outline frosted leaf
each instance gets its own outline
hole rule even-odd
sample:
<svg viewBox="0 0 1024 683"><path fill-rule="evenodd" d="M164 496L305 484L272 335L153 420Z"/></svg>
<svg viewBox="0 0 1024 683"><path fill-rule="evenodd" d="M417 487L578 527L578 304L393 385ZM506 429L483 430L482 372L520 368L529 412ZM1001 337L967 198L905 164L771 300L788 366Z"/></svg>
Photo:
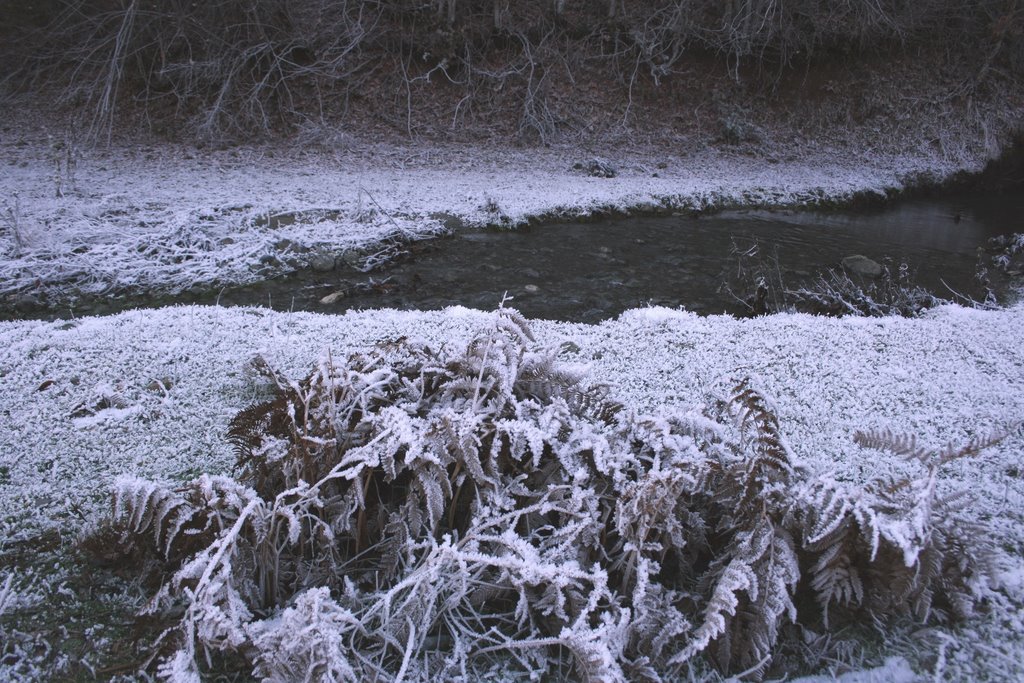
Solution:
<svg viewBox="0 0 1024 683"><path fill-rule="evenodd" d="M185 650L179 650L171 657L159 665L157 672L158 676L169 683L201 683L201 677L194 656Z"/></svg>
<svg viewBox="0 0 1024 683"><path fill-rule="evenodd" d="M307 590L297 595L292 605L273 618L250 623L245 629L256 651L254 673L269 682L289 683L297 680L313 682L361 681L363 677L346 654L353 635L364 632L360 620L348 610L341 607L331 598L328 590L324 587Z"/></svg>

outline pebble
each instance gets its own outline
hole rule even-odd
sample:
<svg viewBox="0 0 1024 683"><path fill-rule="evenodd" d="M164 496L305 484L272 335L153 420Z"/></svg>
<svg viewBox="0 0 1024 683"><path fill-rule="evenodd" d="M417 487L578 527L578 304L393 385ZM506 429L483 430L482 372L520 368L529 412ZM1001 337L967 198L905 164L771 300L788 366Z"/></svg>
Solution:
<svg viewBox="0 0 1024 683"><path fill-rule="evenodd" d="M320 303L326 305L332 304L336 302L345 296L345 291L337 291L327 295L320 299Z"/></svg>

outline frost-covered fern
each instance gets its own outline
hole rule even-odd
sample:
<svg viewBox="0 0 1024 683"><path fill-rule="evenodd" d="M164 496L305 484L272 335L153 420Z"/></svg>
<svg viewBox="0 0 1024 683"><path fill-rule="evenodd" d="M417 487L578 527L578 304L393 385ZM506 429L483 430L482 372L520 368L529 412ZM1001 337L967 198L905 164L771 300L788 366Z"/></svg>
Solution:
<svg viewBox="0 0 1024 683"><path fill-rule="evenodd" d="M829 623L864 609L880 617L903 610L924 619L969 613L984 594L986 566L952 500L936 498L935 476L941 463L991 446L994 436L930 457L911 440L883 433L860 436L860 441L927 463L918 480L876 482L861 490L806 472L795 460L769 402L744 380L719 407L636 416L535 340L525 318L502 307L461 354L448 354L402 338L337 364L329 354L301 382L288 378L257 357L252 366L278 388L274 399L239 412L228 433L238 455L237 478L203 476L176 489L130 478L117 483L111 524L125 552L151 556L166 580L156 605L177 600L185 610L157 672L170 681L195 681L226 652L265 681L474 680L498 667L512 677L571 676L584 681L677 680L696 657L729 671L767 672L787 623Z"/></svg>

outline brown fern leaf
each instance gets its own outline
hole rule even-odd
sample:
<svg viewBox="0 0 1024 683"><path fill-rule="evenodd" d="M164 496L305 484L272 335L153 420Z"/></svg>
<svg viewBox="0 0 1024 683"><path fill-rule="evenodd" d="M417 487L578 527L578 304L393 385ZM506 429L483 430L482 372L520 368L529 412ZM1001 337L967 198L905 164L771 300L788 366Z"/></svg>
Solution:
<svg viewBox="0 0 1024 683"><path fill-rule="evenodd" d="M770 548L753 564L757 579L757 589L746 594L742 606L729 621L727 630L713 646L716 657L723 670L745 669L758 676L771 657L772 651L779 636L779 629L784 620L796 622L797 613L791 597L800 577L798 558L792 540L786 532L780 529L772 529L766 523L766 533L772 534Z"/></svg>
<svg viewBox="0 0 1024 683"><path fill-rule="evenodd" d="M891 452L908 460L916 460L924 464L929 464L933 457L933 452L917 445L917 441L915 435L898 434L887 428L855 432L854 439L855 443L864 447Z"/></svg>
<svg viewBox="0 0 1024 683"><path fill-rule="evenodd" d="M193 505L186 490L184 495L178 491L142 479L122 477L115 483L113 499L113 514L110 520L122 536L121 542L130 545L133 540L148 536L162 559L170 560L182 557L183 545L192 546L202 527L206 526L204 513Z"/></svg>
<svg viewBox="0 0 1024 683"><path fill-rule="evenodd" d="M669 660L669 664L682 664L710 647L723 636L729 638L731 623L740 610L746 609L751 596L757 595L760 589L757 565L772 545L772 531L769 524L760 524L752 530L738 533L732 541L733 548L731 553L724 553L715 559L702 581L708 587L705 591L709 596L702 615L703 620L684 647ZM728 641L716 645L730 655L734 648Z"/></svg>
<svg viewBox="0 0 1024 683"><path fill-rule="evenodd" d="M228 426L227 439L232 445L236 455L236 468L244 468L262 442L265 436L270 435L281 438L287 438L290 434L285 417L285 398L279 397L272 400L252 405L237 413Z"/></svg>
<svg viewBox="0 0 1024 683"><path fill-rule="evenodd" d="M395 577L407 559L405 551L406 545L411 536L409 527L401 514L391 513L388 521L384 528L382 536L383 538L380 550L381 556L381 570L388 579Z"/></svg>
<svg viewBox="0 0 1024 683"><path fill-rule="evenodd" d="M917 561L911 566L907 566L900 549L885 544L868 569L868 593L865 600L868 610L879 617L901 614L909 616L925 624L932 612L932 605L940 586L938 580L941 576L944 563L944 552L932 542L919 551Z"/></svg>
<svg viewBox="0 0 1024 683"><path fill-rule="evenodd" d="M586 374L581 369L560 363L554 353L532 353L524 357L514 389L517 395L531 398L544 402L555 396L559 396L579 386Z"/></svg>
<svg viewBox="0 0 1024 683"><path fill-rule="evenodd" d="M957 449L952 443L948 444L936 454L941 464L965 457L972 457L986 449L999 444L1020 428L1020 423L1006 429L995 429L975 436L962 446Z"/></svg>
<svg viewBox="0 0 1024 683"><path fill-rule="evenodd" d="M516 309L503 306L495 310L496 316L496 326L504 330L518 340L523 347L530 343L537 341L529 324L529 320Z"/></svg>
<svg viewBox="0 0 1024 683"><path fill-rule="evenodd" d="M666 654L672 654L672 650L692 631L693 625L685 612L689 596L683 592L665 588L660 583L654 582L647 586L640 596L634 596L633 604L634 614L629 627L629 652L637 657L638 663L650 661L659 665L663 664Z"/></svg>
<svg viewBox="0 0 1024 683"><path fill-rule="evenodd" d="M987 577L995 575L998 565L998 552L995 539L988 529L979 523L951 515L940 520L933 532L935 546L944 550L941 574L937 580L941 595L952 616L963 619L972 616L979 601L979 595L987 584ZM945 509L939 506L939 514L946 514Z"/></svg>
<svg viewBox="0 0 1024 683"><path fill-rule="evenodd" d="M786 478L793 472L793 461L789 448L782 435L777 415L766 398L758 391L751 387L750 380L747 378L740 381L734 388L728 404L753 453L753 458L748 461L748 470L752 476L760 477L770 470Z"/></svg>
<svg viewBox="0 0 1024 683"><path fill-rule="evenodd" d="M609 388L603 385L596 385L583 390L571 389L565 392L563 396L570 410L574 414L582 416L607 425L611 425L615 423L616 418L625 408L623 404L609 398Z"/></svg>
<svg viewBox="0 0 1024 683"><path fill-rule="evenodd" d="M581 636L575 633L571 633L563 637L573 656L576 671L582 683L607 683L625 681L625 675L616 657L611 653L607 642L596 637L593 631Z"/></svg>
<svg viewBox="0 0 1024 683"><path fill-rule="evenodd" d="M849 516L843 515L842 521L835 531L828 536L826 541L818 544L819 553L811 569L811 585L822 614L826 629L829 624L829 609L832 604L848 607L862 606L865 598L864 575L864 559L868 554L856 525Z"/></svg>
<svg viewBox="0 0 1024 683"><path fill-rule="evenodd" d="M950 443L940 450L928 449L918 445L915 435L898 434L889 429L874 429L867 431L857 431L854 436L854 442L864 447L887 451L909 460L916 460L927 466L940 465L961 458L974 456L986 449L1000 443L1019 428L1019 424L1007 429L995 429L975 436L963 446L958 447Z"/></svg>

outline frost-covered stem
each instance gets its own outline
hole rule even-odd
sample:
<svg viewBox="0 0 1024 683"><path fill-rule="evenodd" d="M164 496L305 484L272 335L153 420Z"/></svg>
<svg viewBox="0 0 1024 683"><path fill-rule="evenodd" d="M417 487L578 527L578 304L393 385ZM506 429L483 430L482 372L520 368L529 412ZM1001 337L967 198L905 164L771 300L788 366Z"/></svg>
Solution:
<svg viewBox="0 0 1024 683"><path fill-rule="evenodd" d="M772 656L771 654L765 656L758 662L746 670L730 677L729 680L742 681L746 677L760 672L767 662L771 660Z"/></svg>
<svg viewBox="0 0 1024 683"><path fill-rule="evenodd" d="M361 454L390 434L393 430L389 428L384 430L372 440L364 445L349 451L344 459L333 467L326 475L311 486L297 486L286 490L276 496L274 505L275 509L282 505L286 506L290 504L284 502L285 498L292 495L308 496L319 492L321 486L341 476L350 480L358 476L358 472L351 476L342 475L342 470L350 466L355 458L351 457L353 453Z"/></svg>
<svg viewBox="0 0 1024 683"><path fill-rule="evenodd" d="M332 427L336 430L338 425L337 416L337 392L334 374L334 365L332 355L328 347L327 356L327 365L325 369L327 374L327 380L329 387L329 408L331 423Z"/></svg>
<svg viewBox="0 0 1024 683"><path fill-rule="evenodd" d="M101 94L92 133L97 135L96 125L106 126L108 138L111 132L118 91L122 76L127 48L132 35L134 22L136 15L136 0L132 1L124 13L121 26L115 38L113 51L107 71L106 81Z"/></svg>
<svg viewBox="0 0 1024 683"><path fill-rule="evenodd" d="M623 571L623 576L622 585L627 586L632 586L634 573L637 562L642 559L639 548L630 541L623 548L623 552L628 553L628 559L625 567ZM645 539L640 537L641 546Z"/></svg>
<svg viewBox="0 0 1024 683"><path fill-rule="evenodd" d="M493 540L497 537L483 535L481 532L486 529L497 526L505 526L506 522L517 522L521 517L534 513L541 515L554 511L570 516L586 516L578 511L559 507L549 500L545 499L541 502L520 508L496 517L480 521L473 529L469 530L464 538L460 541L459 546L461 548L474 541Z"/></svg>
<svg viewBox="0 0 1024 683"><path fill-rule="evenodd" d="M435 568L437 564L435 561L444 547L435 545L428 556L422 560L421 566L404 579L390 588L377 602L362 615L362 619L365 624L369 617L382 610L387 615L391 613L391 604L394 597L408 588L413 587L422 582L424 573Z"/></svg>
<svg viewBox="0 0 1024 683"><path fill-rule="evenodd" d="M12 202L6 205L6 221L12 233L14 244L13 256L17 257L21 255L22 251L26 246L26 241L22 225L20 205L20 197L18 192L11 192Z"/></svg>
<svg viewBox="0 0 1024 683"><path fill-rule="evenodd" d="M566 641L562 638L556 637L551 637L547 638L541 638L518 641L507 641L502 643L475 650L472 654L477 655L485 654L491 652L513 649L522 649L546 647L560 645L566 645Z"/></svg>
<svg viewBox="0 0 1024 683"><path fill-rule="evenodd" d="M2 587L0 587L0 617L4 614L9 604L13 603L16 596L16 594L12 587L14 582L15 574L11 572L8 576Z"/></svg>
<svg viewBox="0 0 1024 683"><path fill-rule="evenodd" d="M373 391L386 387L393 377L389 374L377 372L373 375L383 375L366 384L359 392L357 396L348 401L349 405L344 421L347 423L355 412L357 408L361 410L365 413L369 412L367 402L369 396L372 396Z"/></svg>
<svg viewBox="0 0 1024 683"><path fill-rule="evenodd" d="M220 563L228 548L236 540L249 516L262 502L260 499L250 501L242 511L232 527L217 541L220 545L215 555L208 564L197 585L196 592L208 582L216 566Z"/></svg>
<svg viewBox="0 0 1024 683"><path fill-rule="evenodd" d="M930 526L935 498L935 492L937 484L937 476L941 463L933 463L929 463L926 488L925 493L921 498L921 508L922 544L927 542L926 536L930 536Z"/></svg>
<svg viewBox="0 0 1024 683"><path fill-rule="evenodd" d="M410 232L402 228L394 219L379 203L370 192L363 187L359 187L359 192L364 193L369 199L378 209L381 213L395 229L395 234L399 236L406 237L410 237Z"/></svg>
<svg viewBox="0 0 1024 683"><path fill-rule="evenodd" d="M313 392L302 392L296 387L298 397L302 404L303 412L303 423L301 428L303 436L308 435L310 427L309 421L310 415L309 406L310 402L313 397Z"/></svg>
<svg viewBox="0 0 1024 683"><path fill-rule="evenodd" d="M479 412L479 404L481 397L481 392L483 377L490 351L493 345L493 337L489 337L481 362L479 371L474 388L473 413Z"/></svg>
<svg viewBox="0 0 1024 683"><path fill-rule="evenodd" d="M249 516L263 501L258 498L250 501L242 511L232 527L215 542L219 545L216 552L210 560L191 594L191 600L184 619L186 633L185 642L187 655L194 660L195 655L195 611L200 595L207 587L215 570L222 562L228 548L233 546L236 540Z"/></svg>
<svg viewBox="0 0 1024 683"><path fill-rule="evenodd" d="M409 635L401 666L396 676L394 683L402 683L408 668L414 649L416 630L415 626L410 619L406 618L409 629Z"/></svg>

